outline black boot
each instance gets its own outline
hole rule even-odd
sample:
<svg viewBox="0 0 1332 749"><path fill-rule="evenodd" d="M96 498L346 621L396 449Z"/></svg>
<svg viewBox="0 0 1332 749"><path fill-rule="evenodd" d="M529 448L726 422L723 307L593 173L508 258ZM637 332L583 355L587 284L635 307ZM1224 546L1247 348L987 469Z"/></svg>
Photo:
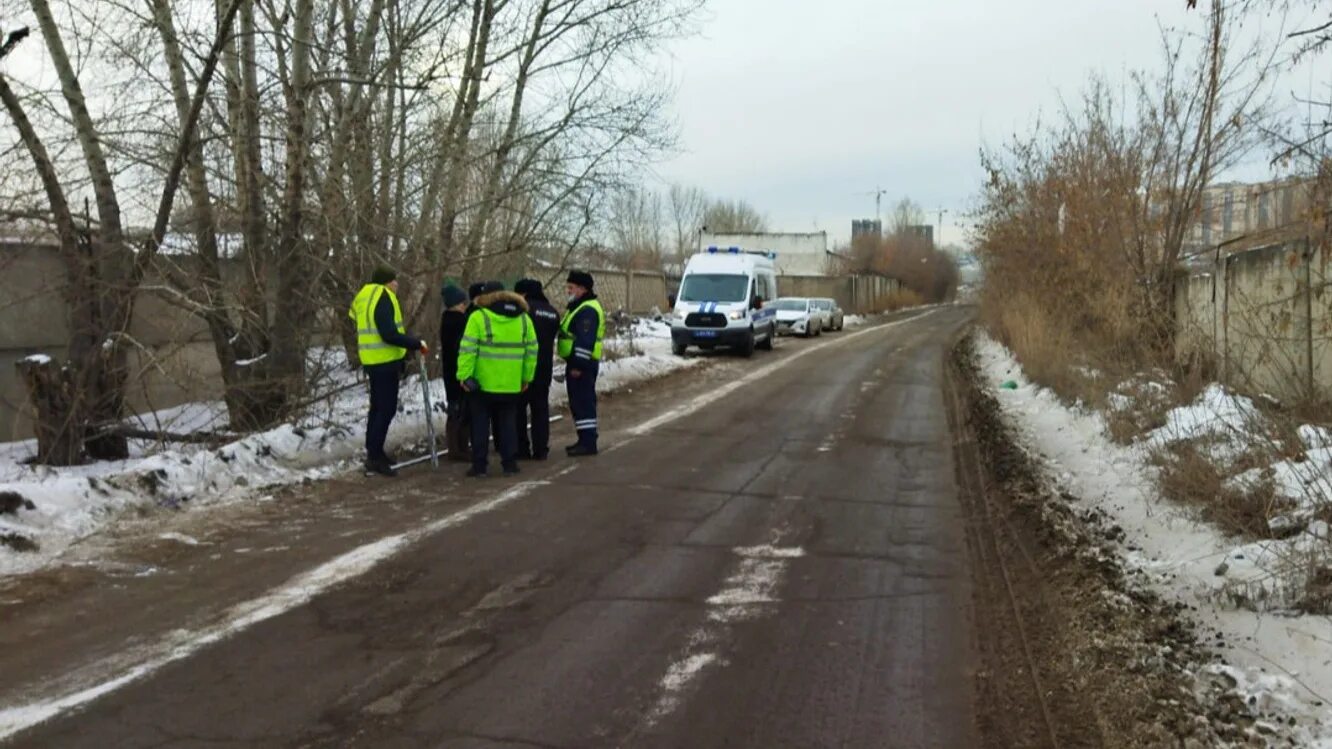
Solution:
<svg viewBox="0 0 1332 749"><path fill-rule="evenodd" d="M378 458L365 461L365 473L368 477L377 475L391 478L395 477L399 474L391 462L386 458Z"/></svg>
<svg viewBox="0 0 1332 749"><path fill-rule="evenodd" d="M570 457L575 457L594 456L598 454L597 448L585 446L580 444L572 447L567 450L567 455Z"/></svg>

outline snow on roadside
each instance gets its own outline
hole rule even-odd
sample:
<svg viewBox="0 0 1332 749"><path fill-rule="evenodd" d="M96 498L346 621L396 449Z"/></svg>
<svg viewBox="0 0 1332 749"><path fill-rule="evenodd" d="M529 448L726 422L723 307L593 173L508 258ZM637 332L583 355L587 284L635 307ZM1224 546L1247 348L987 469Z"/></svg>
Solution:
<svg viewBox="0 0 1332 749"><path fill-rule="evenodd" d="M267 488L325 478L356 466L362 449L366 397L339 349L323 349L312 352L327 375L319 386L328 396L312 405L300 419L213 449L202 446L175 446L155 451L153 443L132 441L130 460L61 468L24 464L35 452L35 442L0 443L0 493L15 492L33 503L34 508L0 515L0 575L26 573L56 562L71 546L105 528L127 512L145 512L157 508L184 509L263 497ZM634 327L634 350L629 356L628 340L608 339L607 348L627 354L604 362L597 390L612 391L702 363L699 359L674 357L670 352L669 324L641 320ZM419 377L410 377L401 385L399 413L389 434L390 449L419 444L426 436L423 393ZM194 403L136 418L148 429L158 424L171 431L215 430L226 421L221 403ZM442 431L445 396L442 379L429 383L437 428ZM39 545L37 551L19 551L3 543L6 536L30 539ZM567 402L563 386L552 387L553 406Z"/></svg>
<svg viewBox="0 0 1332 749"><path fill-rule="evenodd" d="M987 336L979 335L975 344L986 383L1026 446L1040 456L1053 476L1083 508L1101 510L1126 533L1119 549L1128 567L1141 571L1148 583L1168 599L1181 603L1201 629L1216 632L1215 647L1222 660L1199 676L1222 679L1258 711L1281 713L1297 721L1290 729L1301 746L1332 747L1332 625L1332 618L1284 611L1255 611L1237 592L1275 580L1279 560L1291 558L1298 545L1326 542L1327 524L1316 522L1294 539L1238 545L1214 528L1193 518L1188 511L1162 500L1156 490L1144 446L1120 446L1108 438L1104 419L1096 413L1068 409L1049 391L1030 384L1010 352ZM1243 406L1212 392L1210 406L1225 406L1225 424L1177 413L1171 421L1176 433L1231 427L1244 417ZM1018 383L1016 390L999 387L1007 379Z"/></svg>

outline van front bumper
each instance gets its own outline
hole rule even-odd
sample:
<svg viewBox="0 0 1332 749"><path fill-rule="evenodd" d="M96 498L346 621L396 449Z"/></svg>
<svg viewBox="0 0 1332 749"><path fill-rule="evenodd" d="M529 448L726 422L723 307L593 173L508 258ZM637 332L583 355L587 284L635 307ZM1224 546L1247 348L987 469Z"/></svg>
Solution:
<svg viewBox="0 0 1332 749"><path fill-rule="evenodd" d="M750 327L708 328L672 327L672 340L675 345L712 347L717 346L742 346L747 343L750 333Z"/></svg>

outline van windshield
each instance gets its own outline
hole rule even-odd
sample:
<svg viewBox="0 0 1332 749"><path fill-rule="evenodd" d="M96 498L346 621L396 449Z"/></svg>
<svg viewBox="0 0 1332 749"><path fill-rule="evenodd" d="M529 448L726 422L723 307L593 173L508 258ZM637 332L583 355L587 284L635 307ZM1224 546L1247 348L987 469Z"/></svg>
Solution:
<svg viewBox="0 0 1332 749"><path fill-rule="evenodd" d="M720 302L735 302L747 300L749 281L748 276L728 274L689 274L684 280L679 293L679 300L689 302L715 301Z"/></svg>
<svg viewBox="0 0 1332 749"><path fill-rule="evenodd" d="M805 311L808 303L806 299L791 299L780 299L769 305L774 309L780 311Z"/></svg>

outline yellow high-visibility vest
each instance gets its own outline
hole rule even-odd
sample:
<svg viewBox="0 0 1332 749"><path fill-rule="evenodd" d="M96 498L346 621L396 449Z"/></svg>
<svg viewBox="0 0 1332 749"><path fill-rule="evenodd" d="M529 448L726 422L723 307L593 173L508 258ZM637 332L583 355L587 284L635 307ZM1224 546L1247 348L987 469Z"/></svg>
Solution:
<svg viewBox="0 0 1332 749"><path fill-rule="evenodd" d="M405 335L405 326L400 305L396 295L384 285L376 284L366 284L358 293L352 303L349 313L357 328L358 353L362 366L369 366L394 362L405 358L408 350L385 342L380 335L374 319L374 312L382 295L387 293L394 311L394 323L398 332Z"/></svg>
<svg viewBox="0 0 1332 749"><path fill-rule="evenodd" d="M594 347L591 351L577 351L585 355L593 361L601 361L603 351L603 340L605 332L605 316L604 311L598 299L592 299L582 302L567 312L561 324L557 346L557 352L560 357L567 360L574 355L574 336L570 328L575 315L585 306L594 309L598 318L598 325Z"/></svg>

